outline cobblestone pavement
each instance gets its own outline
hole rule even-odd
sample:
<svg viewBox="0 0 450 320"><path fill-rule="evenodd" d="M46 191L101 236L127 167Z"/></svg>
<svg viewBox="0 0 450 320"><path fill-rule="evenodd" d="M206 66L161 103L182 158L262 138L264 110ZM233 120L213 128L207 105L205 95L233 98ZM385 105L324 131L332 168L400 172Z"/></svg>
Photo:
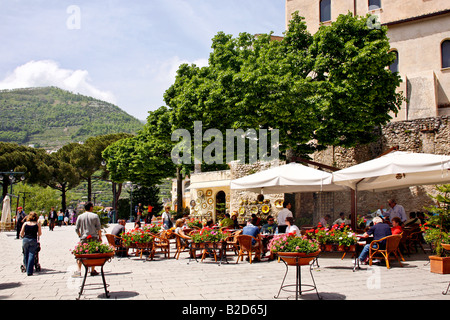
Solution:
<svg viewBox="0 0 450 320"><path fill-rule="evenodd" d="M171 259L166 259L161 255L156 255L153 261L147 261L134 256L127 258L115 258L103 266L110 296L109 300L187 300L191 301L220 300L273 300L279 289L286 270L284 263L276 261L265 261L251 264L245 260L236 264L236 256L230 252L227 262L220 265L209 258L200 263L190 259L187 252L181 254L179 260L172 259L176 250L172 250ZM390 271L382 266L361 266L360 270L353 271L353 260L350 255L343 258L337 253L322 253L319 259L319 267L315 266L312 272L319 293L324 300L450 300L450 291L447 296L441 293L446 290L450 280L450 275L435 274L430 272L427 255L422 253L415 253L405 257L404 267L400 267L397 261L393 261ZM78 241L74 226L62 226L50 231L44 226L39 257L42 270L29 277L19 269L22 262L21 240L15 240L15 232L0 232L0 248L2 248L2 257L0 261L0 299L19 300L73 300L77 298L82 279L70 277L76 268L76 262L70 251ZM101 277L88 275L81 300L106 300ZM312 284L311 276L308 267L302 267L301 279L303 284ZM285 283L295 283L295 269L290 267ZM317 300L316 292L305 292L300 298L304 300ZM278 300L294 299L293 293L282 291Z"/></svg>

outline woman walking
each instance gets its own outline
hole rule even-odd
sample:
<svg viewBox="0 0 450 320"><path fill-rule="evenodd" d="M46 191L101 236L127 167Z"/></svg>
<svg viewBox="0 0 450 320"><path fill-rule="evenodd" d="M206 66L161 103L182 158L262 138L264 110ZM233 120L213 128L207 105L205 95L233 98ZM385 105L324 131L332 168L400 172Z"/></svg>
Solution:
<svg viewBox="0 0 450 320"><path fill-rule="evenodd" d="M28 276L31 276L33 274L35 258L38 245L38 240L42 233L41 230L41 226L38 222L38 215L34 212L30 212L28 216L27 215L27 220L22 227L20 235L23 239L23 245L22 243L23 253L23 265L25 266Z"/></svg>

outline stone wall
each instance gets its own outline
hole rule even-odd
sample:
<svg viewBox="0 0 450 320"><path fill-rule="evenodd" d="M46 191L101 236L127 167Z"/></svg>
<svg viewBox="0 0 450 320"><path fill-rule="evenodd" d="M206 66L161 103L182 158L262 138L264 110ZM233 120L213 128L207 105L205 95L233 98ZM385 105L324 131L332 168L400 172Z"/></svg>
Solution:
<svg viewBox="0 0 450 320"><path fill-rule="evenodd" d="M419 153L443 154L450 155L450 132L448 115L439 117L427 118L406 121L392 122L381 128L380 137L377 142L370 144L349 149L337 147L331 147L324 151L313 154L312 158L316 162L336 167L342 169L374 158L388 151L393 147L397 147L401 151L409 151ZM418 186L383 192L374 192L366 191L358 192L357 209L358 214L365 214L372 212L381 207L387 208L387 198L395 198L399 204L403 205L407 213L414 211L425 211L424 207L434 204L427 194L436 194L434 186ZM351 198L350 192L334 192L332 219L336 219L341 211L350 214ZM310 201L301 203L301 214L307 216L312 210ZM315 211L313 218L313 223L317 223L321 215L331 212L319 212ZM309 196L301 194L306 199Z"/></svg>

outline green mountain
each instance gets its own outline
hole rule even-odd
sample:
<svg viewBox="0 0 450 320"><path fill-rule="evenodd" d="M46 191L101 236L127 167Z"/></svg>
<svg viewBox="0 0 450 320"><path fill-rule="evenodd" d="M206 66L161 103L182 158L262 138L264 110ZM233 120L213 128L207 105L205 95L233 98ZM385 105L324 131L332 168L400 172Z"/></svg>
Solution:
<svg viewBox="0 0 450 320"><path fill-rule="evenodd" d="M54 87L45 87L41 88L31 88L0 91L0 141L31 145L46 149L56 149L70 142L76 142L83 141L92 136L122 132L135 133L143 127L143 123L125 112L113 104L90 97L77 94Z"/></svg>

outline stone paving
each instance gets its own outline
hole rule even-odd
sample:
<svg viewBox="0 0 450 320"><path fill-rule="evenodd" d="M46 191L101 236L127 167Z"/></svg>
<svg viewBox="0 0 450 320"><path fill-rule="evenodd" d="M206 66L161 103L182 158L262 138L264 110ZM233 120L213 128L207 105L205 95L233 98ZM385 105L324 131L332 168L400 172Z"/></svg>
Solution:
<svg viewBox="0 0 450 320"><path fill-rule="evenodd" d="M104 266L105 276L111 300L184 300L188 301L223 300L273 300L279 289L286 269L284 263L276 261L265 261L251 264L245 260L236 264L236 256L230 252L227 263L220 265L210 258L206 258L203 262L190 260L187 252L181 254L179 260L172 259L176 250L172 250L171 259L166 259L161 255L156 255L153 261L147 261L134 256L127 258L114 258ZM319 259L319 267L314 267L312 271L319 294L326 300L450 300L450 291L447 296L441 293L446 290L450 280L450 275L431 274L426 253L416 253L406 256L403 269L396 261L391 262L393 267L389 270L381 266L361 266L360 270L352 271L354 261L349 254L343 260L339 253L322 253ZM0 299L17 300L73 300L77 298L82 279L70 277L76 268L76 262L70 251L78 241L74 226L62 226L50 231L44 226L40 243L42 248L39 255L42 270L29 277L20 271L22 261L21 240L15 240L15 232L0 232L0 246L2 250L2 257L0 261ZM88 275L81 300L106 300L101 277ZM302 284L312 284L309 267L302 267ZM300 298L304 300L317 300L317 294L313 291L302 294ZM295 269L291 268L288 273L285 283L295 283ZM282 291L278 300L295 299L292 293ZM107 231L111 230L114 225L110 225ZM127 229L131 228L131 224L127 224Z"/></svg>

